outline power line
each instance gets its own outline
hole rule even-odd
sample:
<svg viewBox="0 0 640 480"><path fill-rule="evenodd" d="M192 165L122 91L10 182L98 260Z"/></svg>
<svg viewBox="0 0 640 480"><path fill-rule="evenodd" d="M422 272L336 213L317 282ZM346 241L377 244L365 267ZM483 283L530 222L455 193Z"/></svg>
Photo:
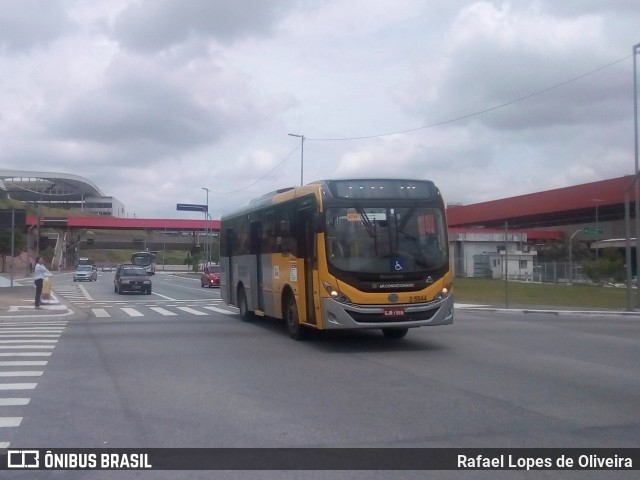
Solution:
<svg viewBox="0 0 640 480"><path fill-rule="evenodd" d="M502 108L521 102L540 95L574 82L608 68L609 68L632 57L632 55L628 55L624 57L597 68L564 81L506 102L478 111L435 123L409 129L386 133L354 137L330 138L315 138L305 137L305 141L340 141L359 140L377 138L394 135L410 133L422 130L452 123L477 116ZM261 181L282 165L298 150L298 146L281 160L275 167L252 183L241 188L232 191L222 192L212 191L212 193L219 194L230 194L239 192L247 189Z"/></svg>
<svg viewBox="0 0 640 480"><path fill-rule="evenodd" d="M369 139L400 134L404 134L448 124L480 115L524 101L533 97L538 96L576 81L610 67L633 56L629 55L600 67L567 80L517 98L498 105L450 119L427 125L410 129L380 134L353 137L333 138L304 138L308 141L343 141Z"/></svg>
<svg viewBox="0 0 640 480"><path fill-rule="evenodd" d="M225 194L231 194L239 192L247 189L261 181L281 166L297 151L299 147L297 146L279 162L276 166L266 173L261 177L257 179L253 182L241 188L231 191L222 192L216 191L211 190L211 193L224 195Z"/></svg>

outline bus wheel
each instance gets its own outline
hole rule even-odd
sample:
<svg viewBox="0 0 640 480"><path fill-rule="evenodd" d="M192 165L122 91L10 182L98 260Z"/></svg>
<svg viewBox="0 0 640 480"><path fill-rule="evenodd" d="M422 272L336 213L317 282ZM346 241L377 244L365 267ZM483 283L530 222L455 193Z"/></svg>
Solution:
<svg viewBox="0 0 640 480"><path fill-rule="evenodd" d="M285 303L284 314L284 318L286 322L288 333L291 338L298 341L306 339L308 335L308 329L299 323L298 311L295 299L292 295L289 295Z"/></svg>
<svg viewBox="0 0 640 480"><path fill-rule="evenodd" d="M253 320L254 317L253 312L248 312L248 304L245 291L242 285L238 290L237 297L237 301L240 314L242 321L247 322Z"/></svg>
<svg viewBox="0 0 640 480"><path fill-rule="evenodd" d="M408 332L408 328L383 328L382 331L385 337L391 339L400 339L404 337L405 337Z"/></svg>

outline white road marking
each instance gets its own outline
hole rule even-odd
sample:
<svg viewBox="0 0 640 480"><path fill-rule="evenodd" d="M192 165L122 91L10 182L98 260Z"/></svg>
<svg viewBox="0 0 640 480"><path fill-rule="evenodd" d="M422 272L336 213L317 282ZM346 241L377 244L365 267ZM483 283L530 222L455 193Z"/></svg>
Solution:
<svg viewBox="0 0 640 480"><path fill-rule="evenodd" d="M224 314L229 315L234 315L238 313L227 310L225 310L220 308L208 306L205 306L204 308L215 312Z"/></svg>
<svg viewBox="0 0 640 480"><path fill-rule="evenodd" d="M5 349L32 349L30 348L39 349L52 349L56 347L53 345L34 345L28 344L30 345L24 344L26 345L0 345L0 350Z"/></svg>
<svg viewBox="0 0 640 480"><path fill-rule="evenodd" d="M30 401L30 398L0 398L0 406L15 406L28 405Z"/></svg>
<svg viewBox="0 0 640 480"><path fill-rule="evenodd" d="M154 292L152 292L152 294L158 296L167 300L174 301L178 300L177 299L170 297Z"/></svg>
<svg viewBox="0 0 640 480"><path fill-rule="evenodd" d="M107 318L112 316L103 308L95 308L97 309L92 309L92 310L94 314L97 318Z"/></svg>
<svg viewBox="0 0 640 480"><path fill-rule="evenodd" d="M139 317L144 316L144 314L133 308L121 308L121 310L131 317Z"/></svg>
<svg viewBox="0 0 640 480"><path fill-rule="evenodd" d="M9 377L30 376L42 376L44 372L42 371L3 371L5 372L0 371L0 377Z"/></svg>
<svg viewBox="0 0 640 480"><path fill-rule="evenodd" d="M0 427L15 427L20 426L23 417L0 417Z"/></svg>
<svg viewBox="0 0 640 480"><path fill-rule="evenodd" d="M178 314L176 313L168 310L164 308L160 307L151 306L150 309L162 315L167 316L175 316Z"/></svg>
<svg viewBox="0 0 640 480"><path fill-rule="evenodd" d="M0 383L0 390L24 390L35 389L37 385L37 383L8 383L6 384Z"/></svg>
<svg viewBox="0 0 640 480"><path fill-rule="evenodd" d="M17 366L43 366L48 364L48 361L0 361L0 367Z"/></svg>
<svg viewBox="0 0 640 480"><path fill-rule="evenodd" d="M57 343L57 340L47 340L31 339L29 340L0 340L0 344L11 344L27 342L32 343L42 343L53 344Z"/></svg>
<svg viewBox="0 0 640 480"><path fill-rule="evenodd" d="M0 352L0 357L47 357L52 355L52 353L50 352Z"/></svg>
<svg viewBox="0 0 640 480"><path fill-rule="evenodd" d="M209 315L205 312L200 311L189 307L176 307L180 310L194 315L202 316Z"/></svg>

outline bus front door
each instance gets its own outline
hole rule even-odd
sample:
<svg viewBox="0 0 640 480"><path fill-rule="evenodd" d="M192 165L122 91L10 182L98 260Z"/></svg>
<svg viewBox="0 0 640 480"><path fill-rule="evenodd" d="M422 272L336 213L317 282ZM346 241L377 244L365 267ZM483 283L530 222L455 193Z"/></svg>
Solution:
<svg viewBox="0 0 640 480"><path fill-rule="evenodd" d="M317 321L315 309L316 301L316 292L318 292L318 280L316 254L317 250L316 243L316 238L313 219L314 207L305 205L297 211L297 215L301 222L302 227L299 231L298 239L299 255L303 256L304 262L304 283L306 310L306 323L313 325L317 325Z"/></svg>
<svg viewBox="0 0 640 480"><path fill-rule="evenodd" d="M255 262L256 269L255 276L256 279L255 284L255 289L252 281L251 290L252 292L256 292L257 309L264 312L264 289L263 280L261 247L262 229L261 221L252 221L250 225L250 236L251 242L250 249L251 247L250 253L255 256L256 261Z"/></svg>

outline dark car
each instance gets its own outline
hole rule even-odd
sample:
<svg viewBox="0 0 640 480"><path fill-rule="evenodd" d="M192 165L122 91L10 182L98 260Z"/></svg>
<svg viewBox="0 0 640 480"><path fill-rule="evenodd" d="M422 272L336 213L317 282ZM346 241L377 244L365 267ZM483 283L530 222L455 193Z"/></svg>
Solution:
<svg viewBox="0 0 640 480"><path fill-rule="evenodd" d="M124 264L119 266L118 265L114 278L114 291L119 294L127 292L136 292L143 293L150 295L152 291L152 283L144 267L128 264Z"/></svg>
<svg viewBox="0 0 640 480"><path fill-rule="evenodd" d="M206 286L211 287L220 287L220 269L219 265L211 265L204 269L201 275L201 288Z"/></svg>

